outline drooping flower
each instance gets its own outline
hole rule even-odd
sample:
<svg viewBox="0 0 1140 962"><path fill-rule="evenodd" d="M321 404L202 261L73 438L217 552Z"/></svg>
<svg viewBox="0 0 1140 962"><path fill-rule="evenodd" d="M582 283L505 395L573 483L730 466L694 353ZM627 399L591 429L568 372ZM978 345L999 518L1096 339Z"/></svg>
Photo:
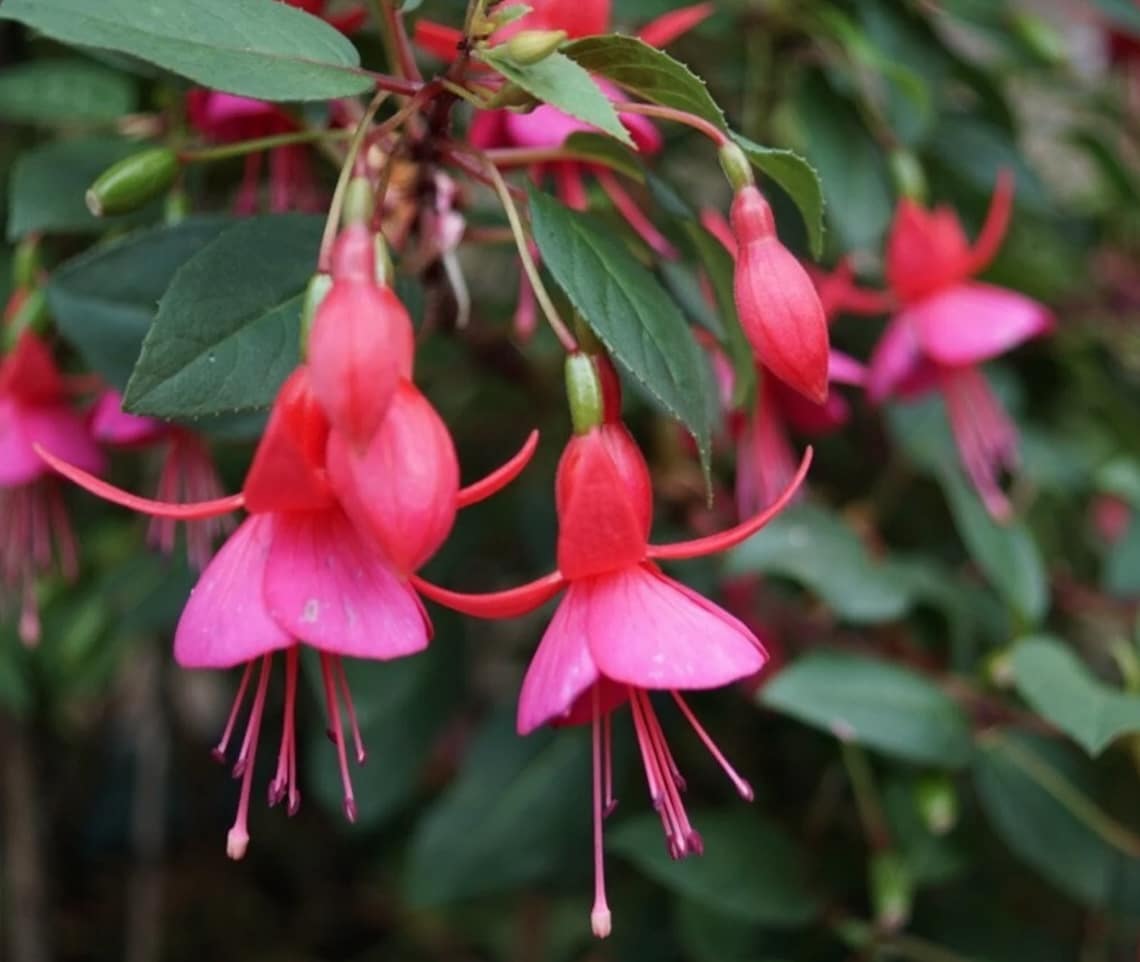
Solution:
<svg viewBox="0 0 1140 962"><path fill-rule="evenodd" d="M101 472L105 461L84 419L70 404L62 378L47 343L30 330L23 331L10 353L0 361L0 525L5 533L0 542L0 607L19 607L18 630L21 639L30 646L39 640L40 624L36 592L37 577L57 566L67 579L75 577L77 566L77 548L61 493L52 472L36 450L36 445L48 446L89 472Z"/></svg>
<svg viewBox="0 0 1140 962"><path fill-rule="evenodd" d="M108 389L97 400L91 416L91 431L95 440L107 446L129 449L164 447L155 496L158 501L171 503L213 501L223 497L224 491L208 447L202 438L188 429L148 417L137 416L123 411L121 393ZM201 571L209 561L218 540L234 527L232 518L223 515L186 523L187 557L194 568ZM157 516L151 519L147 534L147 543L153 548L165 554L172 553L176 541L177 521Z"/></svg>
<svg viewBox="0 0 1140 962"><path fill-rule="evenodd" d="M667 692L743 797L752 798L751 788L732 768L684 701L682 691L714 688L756 674L768 657L758 640L740 621L662 572L656 562L696 557L727 549L755 533L786 504L806 472L810 452L789 490L769 510L724 533L678 545L654 546L647 543L653 511L648 465L620 418L612 391L603 379L605 418L579 423L558 467L555 498L559 522L557 572L521 588L484 596L459 594L414 579L426 596L462 612L484 618L512 617L535 608L566 590L527 672L519 701L517 728L524 735L545 724L589 724L593 725L595 889L591 928L601 938L612 929L603 873L602 820L612 805L610 762L611 714L628 701L652 801L660 815L670 853L676 858L701 853L701 838L690 822L681 799L683 783L651 701L652 691Z"/></svg>
<svg viewBox="0 0 1140 962"><path fill-rule="evenodd" d="M1053 317L1045 306L1017 292L971 280L994 258L1007 229L1012 206L1013 180L1007 173L999 176L984 227L972 248L955 213L946 206L927 211L907 198L900 203L889 237L886 255L886 277L901 309L890 322L871 358L867 388L872 401L880 402L892 396L909 397L935 389L942 393L963 467L993 518L1008 519L1012 508L999 482L1003 469L1013 471L1019 466L1017 430L980 370L981 364L1052 328Z"/></svg>
<svg viewBox="0 0 1140 962"><path fill-rule="evenodd" d="M330 483L325 461L332 428L312 389L308 368L301 366L282 385L240 495L194 504L170 504L139 498L103 482L40 449L43 457L60 473L106 500L153 515L180 520L214 517L244 507L249 514L205 568L180 617L175 636L175 661L187 668L227 668L243 665L244 671L235 702L215 754L224 759L248 691L253 687L252 704L233 770L242 781L237 817L227 837L227 853L241 859L249 843L248 813L254 764L274 654L282 652L285 660L285 705L277 768L269 786L269 804L284 802L292 815L300 804L297 776L295 717L299 649L303 644L318 652L331 734L341 774L346 816L353 820L356 810L342 709L346 712L356 760L362 764L365 756L342 662L345 657L385 660L414 654L427 646L431 625L412 586L374 541L351 522ZM533 447L533 439L523 456L482 482L456 493L457 503L472 503L492 493L519 473Z"/></svg>

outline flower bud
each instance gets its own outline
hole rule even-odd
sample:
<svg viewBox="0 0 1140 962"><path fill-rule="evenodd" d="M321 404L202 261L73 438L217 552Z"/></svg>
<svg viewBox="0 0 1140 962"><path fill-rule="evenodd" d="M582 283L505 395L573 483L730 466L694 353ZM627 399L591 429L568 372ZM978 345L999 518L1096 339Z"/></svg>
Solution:
<svg viewBox="0 0 1140 962"><path fill-rule="evenodd" d="M12 287L29 289L37 286L42 266L39 251L39 236L31 236L20 240L13 253L12 264Z"/></svg>
<svg viewBox="0 0 1140 962"><path fill-rule="evenodd" d="M360 449L368 445L384 418L400 378L410 378L414 345L410 318L392 290L375 283L375 250L370 232L361 224L344 229L333 252L332 286L316 309L308 342L308 356L314 392L334 428Z"/></svg>
<svg viewBox="0 0 1140 962"><path fill-rule="evenodd" d="M108 168L97 178L86 193L86 204L91 213L98 217L126 213L136 209L164 193L173 183L179 171L179 162L176 154L168 148L158 147L132 154Z"/></svg>
<svg viewBox="0 0 1140 962"><path fill-rule="evenodd" d="M602 386L592 359L588 354L579 353L568 356L565 363L565 373L567 396L574 433L582 436L600 425L604 419L604 403Z"/></svg>
<svg viewBox="0 0 1140 962"><path fill-rule="evenodd" d="M926 827L932 834L943 835L951 831L958 821L958 799L953 780L944 773L928 773L919 780L915 788L915 805Z"/></svg>
<svg viewBox="0 0 1140 962"><path fill-rule="evenodd" d="M746 187L755 185L755 181L751 163L740 147L729 140L719 149L718 154L722 169L734 192L738 192Z"/></svg>
<svg viewBox="0 0 1140 962"><path fill-rule="evenodd" d="M373 215L375 200L373 190L367 178L356 176L349 180L344 196L341 221L344 226L357 224L368 225L371 221Z"/></svg>
<svg viewBox="0 0 1140 962"><path fill-rule="evenodd" d="M458 460L449 431L429 401L406 379L399 384L382 424L364 449L355 449L334 431L328 447L328 469L333 486L353 523L373 536L400 573L408 574L420 568L438 549L452 529L458 506L459 476Z"/></svg>
<svg viewBox="0 0 1140 962"><path fill-rule="evenodd" d="M513 82L508 82L501 87L496 94L487 101L487 109L509 109L520 111L531 109L538 106L539 102L533 95Z"/></svg>
<svg viewBox="0 0 1140 962"><path fill-rule="evenodd" d="M523 30L511 37L505 44L506 53L514 62L522 66L538 63L553 54L566 40L568 36L566 30Z"/></svg>
<svg viewBox="0 0 1140 962"><path fill-rule="evenodd" d="M829 342L826 317L814 285L803 267L777 238L771 208L756 187L745 187L737 193L731 212L731 224L738 250L734 282L735 298L742 326L758 360L777 377L812 401L824 403L828 390Z"/></svg>
<svg viewBox="0 0 1140 962"><path fill-rule="evenodd" d="M905 860L896 852L886 851L873 855L870 867L870 886L876 921L884 929L889 932L897 931L905 925L910 918L914 894L914 880Z"/></svg>
<svg viewBox="0 0 1140 962"><path fill-rule="evenodd" d="M926 178L919 160L913 152L904 148L898 148L889 153L889 165L893 181L899 195L921 203L925 201L927 190Z"/></svg>
<svg viewBox="0 0 1140 962"><path fill-rule="evenodd" d="M41 287L26 291L17 290L10 299L4 314L3 334L4 348L8 349L15 345L25 331L43 333L48 325L48 307L45 292Z"/></svg>
<svg viewBox="0 0 1140 962"><path fill-rule="evenodd" d="M624 425L619 422L603 424L569 442L559 463L556 481L556 504L559 522L557 555L559 570L570 579L605 573L644 560L652 516L652 492L648 469L640 450Z"/></svg>
<svg viewBox="0 0 1140 962"><path fill-rule="evenodd" d="M308 344L317 310L322 305L334 282L330 274L318 273L313 275L305 289L302 304L300 327L300 340L303 358L307 356Z"/></svg>

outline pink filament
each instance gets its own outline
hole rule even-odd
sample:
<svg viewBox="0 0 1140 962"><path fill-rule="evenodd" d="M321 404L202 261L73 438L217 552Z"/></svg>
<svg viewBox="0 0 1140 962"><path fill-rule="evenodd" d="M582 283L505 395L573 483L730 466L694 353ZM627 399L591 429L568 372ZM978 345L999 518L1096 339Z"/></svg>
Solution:
<svg viewBox="0 0 1140 962"><path fill-rule="evenodd" d="M248 814L254 763L269 679L272 655L262 655L258 686L249 718L241 752L235 768L235 776L241 768L242 783L237 814L227 837L227 855L236 860L244 856L249 843L248 824Z"/></svg>
<svg viewBox="0 0 1140 962"><path fill-rule="evenodd" d="M738 774L697 719L694 714L678 692L673 690L672 694L678 706L705 746L732 782L740 795L747 801L753 801L754 794L750 784Z"/></svg>
<svg viewBox="0 0 1140 962"><path fill-rule="evenodd" d="M606 793L608 798L610 783L608 767L609 745L606 745L607 764L603 775L603 721L600 717L600 698L598 688L595 684L593 694L592 749L593 773L593 828L595 883L595 896L591 914L591 925L595 936L603 938L609 935L611 930L611 914L606 898L604 864L603 822L606 815L603 805L603 777L606 783ZM610 719L607 713L605 723Z"/></svg>
<svg viewBox="0 0 1140 962"><path fill-rule="evenodd" d="M296 752L295 711L299 650L295 645L286 652L286 668L285 701L281 740L276 773L269 786L268 797L269 805L273 806L287 798L287 811L290 816L296 814L300 806L300 797L296 782Z"/></svg>
<svg viewBox="0 0 1140 962"><path fill-rule="evenodd" d="M979 370L972 367L941 370L941 384L948 415L963 467L990 514L999 521L1008 520L1013 508L1000 485L1001 469L1016 470L1019 464L1018 439L1015 427Z"/></svg>
<svg viewBox="0 0 1140 962"><path fill-rule="evenodd" d="M252 661L246 664L238 690L236 695L221 738L211 753L219 763L224 763L226 751L236 723L237 718L249 684L254 665Z"/></svg>
<svg viewBox="0 0 1140 962"><path fill-rule="evenodd" d="M337 660L336 656L320 653L320 660L322 677L330 726L330 734L336 747L344 797L344 809L346 817L351 823L356 820L356 807L347 758L347 752L340 711L333 675L336 666L332 663Z"/></svg>

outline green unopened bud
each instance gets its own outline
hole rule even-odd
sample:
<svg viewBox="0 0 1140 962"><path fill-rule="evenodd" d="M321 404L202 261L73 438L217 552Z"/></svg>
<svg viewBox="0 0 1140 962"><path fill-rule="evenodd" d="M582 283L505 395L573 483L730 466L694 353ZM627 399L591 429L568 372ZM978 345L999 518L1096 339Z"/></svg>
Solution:
<svg viewBox="0 0 1140 962"><path fill-rule="evenodd" d="M927 194L926 178L919 160L912 151L902 148L892 150L889 156L890 171L898 194L921 204L925 201Z"/></svg>
<svg viewBox="0 0 1140 962"><path fill-rule="evenodd" d="M532 109L538 105L539 101L531 94L513 82L508 82L501 87L498 92L487 101L487 109L511 109L519 112Z"/></svg>
<svg viewBox="0 0 1140 962"><path fill-rule="evenodd" d="M583 435L602 424L604 417L604 401L602 385L593 360L588 354L576 353L567 357L565 364L566 388L574 434Z"/></svg>
<svg viewBox="0 0 1140 962"><path fill-rule="evenodd" d="M523 66L535 64L545 59L555 52L566 40L569 34L564 30L524 30L510 38L505 45L507 55L517 64Z"/></svg>
<svg viewBox="0 0 1140 962"><path fill-rule="evenodd" d="M342 210L342 225L347 226L353 224L370 224L373 215L375 202L374 193L368 179L364 177L353 177L349 182L345 192Z"/></svg>
<svg viewBox="0 0 1140 962"><path fill-rule="evenodd" d="M729 141L719 148L718 154L721 166L728 181L735 193L746 187L754 185L755 181L751 163L741 148L734 143Z"/></svg>
<svg viewBox="0 0 1140 962"><path fill-rule="evenodd" d="M375 275L378 283L389 287L393 285L395 276L395 270L388 245L382 234L377 233L374 237L375 259Z"/></svg>
<svg viewBox="0 0 1140 962"><path fill-rule="evenodd" d="M38 277L42 266L39 254L39 237L28 237L20 241L13 254L12 271L12 278L13 288L22 289L35 287L38 282Z"/></svg>
<svg viewBox="0 0 1140 962"><path fill-rule="evenodd" d="M894 852L886 851L873 855L870 866L870 885L876 922L888 932L895 932L904 926L910 918L914 894L914 882L909 868L901 856Z"/></svg>
<svg viewBox="0 0 1140 962"><path fill-rule="evenodd" d="M1010 24L1015 34L1034 57L1043 64L1051 66L1059 66L1068 62L1069 55L1064 38L1059 31L1043 18L1027 11L1018 11L1010 14Z"/></svg>
<svg viewBox="0 0 1140 962"><path fill-rule="evenodd" d="M301 351L303 358L307 353L307 347L310 335L317 311L332 287L332 276L325 273L317 273L312 277L305 290L302 305L300 328L300 339Z"/></svg>
<svg viewBox="0 0 1140 962"><path fill-rule="evenodd" d="M3 335L5 349L11 349L19 339L21 334L27 330L42 333L48 326L48 308L46 296L42 288L37 288L24 295L17 293L12 303L16 307L4 318Z"/></svg>
<svg viewBox="0 0 1140 962"><path fill-rule="evenodd" d="M97 217L126 213L135 210L165 192L173 183L179 171L179 162L175 153L167 148L161 147L146 150L130 155L107 169L99 176L86 193L86 203L89 210Z"/></svg>
<svg viewBox="0 0 1140 962"><path fill-rule="evenodd" d="M190 204L188 195L182 189L176 189L167 195L164 206L164 222L168 225L178 224L186 218L190 212Z"/></svg>
<svg viewBox="0 0 1140 962"><path fill-rule="evenodd" d="M955 827L959 815L957 793L953 780L944 773L929 773L921 778L915 786L915 804L926 827L934 835L944 835Z"/></svg>

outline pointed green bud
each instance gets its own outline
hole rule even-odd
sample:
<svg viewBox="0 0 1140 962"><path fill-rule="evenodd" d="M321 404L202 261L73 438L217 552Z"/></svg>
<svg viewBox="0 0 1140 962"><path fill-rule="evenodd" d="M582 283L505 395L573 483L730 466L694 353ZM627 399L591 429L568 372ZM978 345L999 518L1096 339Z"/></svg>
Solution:
<svg viewBox="0 0 1140 962"><path fill-rule="evenodd" d="M98 217L125 213L135 210L164 193L174 183L179 171L178 157L171 149L160 147L145 150L131 155L111 166L98 177L86 193L86 204L91 213Z"/></svg>
<svg viewBox="0 0 1140 962"><path fill-rule="evenodd" d="M531 94L513 82L508 82L502 86L496 94L487 101L487 109L510 109L520 111L532 109L538 105L539 101Z"/></svg>
<svg viewBox="0 0 1140 962"><path fill-rule="evenodd" d="M537 63L545 59L558 50L568 37L566 30L523 30L509 39L505 45L507 55L518 65L525 66Z"/></svg>
<svg viewBox="0 0 1140 962"><path fill-rule="evenodd" d="M23 297L15 311L5 318L3 337L5 349L11 349L26 329L39 333L45 331L48 325L48 307L45 293L42 288L36 288Z"/></svg>
<svg viewBox="0 0 1140 962"><path fill-rule="evenodd" d="M175 189L166 196L164 207L164 223L168 225L175 225L184 220L190 214L190 205L189 198L185 191L180 189Z"/></svg>
<svg viewBox="0 0 1140 962"><path fill-rule="evenodd" d="M927 194L926 178L920 162L914 153L904 148L898 148L889 153L889 165L893 181L899 195L921 204L925 202Z"/></svg>
<svg viewBox="0 0 1140 962"><path fill-rule="evenodd" d="M307 348L316 313L332 287L332 276L326 273L316 273L310 280L305 290L302 305L300 332L300 341L302 358L307 357Z"/></svg>
<svg viewBox="0 0 1140 962"><path fill-rule="evenodd" d="M951 831L957 823L959 813L958 798L953 780L944 773L928 773L919 780L915 787L915 801L916 807L927 829L934 835L943 835Z"/></svg>
<svg viewBox="0 0 1140 962"><path fill-rule="evenodd" d="M914 881L909 868L901 856L890 850L873 855L870 866L870 886L876 922L888 932L898 931L909 921L914 897Z"/></svg>
<svg viewBox="0 0 1140 962"><path fill-rule="evenodd" d="M348 226L352 224L359 224L370 225L373 216L375 201L374 193L368 178L356 176L349 180L344 197L341 220L342 226Z"/></svg>
<svg viewBox="0 0 1140 962"><path fill-rule="evenodd" d="M566 388L574 434L584 435L594 428L600 426L604 419L604 401L602 384L592 358L588 354L576 353L567 357L565 364Z"/></svg>
<svg viewBox="0 0 1140 962"><path fill-rule="evenodd" d="M37 284L42 265L39 253L39 237L27 237L20 241L13 254L12 269L12 283L14 288L21 289L33 288Z"/></svg>
<svg viewBox="0 0 1140 962"><path fill-rule="evenodd" d="M755 185L755 179L751 163L741 148L733 142L729 141L719 148L718 155L722 169L734 192L740 192L744 187Z"/></svg>

